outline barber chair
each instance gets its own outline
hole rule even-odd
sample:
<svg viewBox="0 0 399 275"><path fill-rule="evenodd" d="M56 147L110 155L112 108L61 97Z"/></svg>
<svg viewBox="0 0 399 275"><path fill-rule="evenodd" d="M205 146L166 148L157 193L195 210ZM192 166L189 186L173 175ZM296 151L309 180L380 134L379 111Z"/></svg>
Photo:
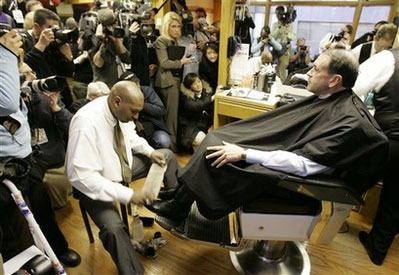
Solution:
<svg viewBox="0 0 399 275"><path fill-rule="evenodd" d="M288 176L276 185L281 188L289 190L295 194L295 199L278 197L267 194L243 206L234 213L217 221L208 220L201 215L194 204L186 221L180 224L174 224L171 220L157 216L156 221L163 227L181 237L215 243L230 249L230 258L235 269L241 274L309 274L311 266L309 256L300 241L309 241L315 244L326 244L330 243L349 214L352 206L363 203L361 196L350 186L342 180L323 175L304 178Z"/></svg>

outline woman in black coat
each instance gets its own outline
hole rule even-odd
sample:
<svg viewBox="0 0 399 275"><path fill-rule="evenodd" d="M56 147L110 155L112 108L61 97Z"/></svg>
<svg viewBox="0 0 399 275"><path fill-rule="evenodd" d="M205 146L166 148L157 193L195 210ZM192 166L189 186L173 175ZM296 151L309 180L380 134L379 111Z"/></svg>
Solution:
<svg viewBox="0 0 399 275"><path fill-rule="evenodd" d="M201 80L198 74L194 73L188 73L181 85L178 125L178 137L179 149L186 152L191 152L197 148L205 137L213 124L213 106L214 96L211 88L207 82Z"/></svg>
<svg viewBox="0 0 399 275"><path fill-rule="evenodd" d="M199 65L199 74L202 80L203 80L209 83L209 84L215 93L217 85L218 77L218 45L214 42L209 42L205 44L201 61Z"/></svg>

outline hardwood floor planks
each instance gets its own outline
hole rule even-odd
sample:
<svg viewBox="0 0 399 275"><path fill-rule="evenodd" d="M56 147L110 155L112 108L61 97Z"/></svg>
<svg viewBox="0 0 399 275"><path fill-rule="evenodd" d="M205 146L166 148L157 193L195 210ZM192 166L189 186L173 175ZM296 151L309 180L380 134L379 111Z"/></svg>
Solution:
<svg viewBox="0 0 399 275"><path fill-rule="evenodd" d="M358 240L357 235L360 230L370 230L370 223L353 211L349 219L350 228L349 232L337 235L331 244L317 246L310 243L305 243L306 249L309 255L311 263L311 275L342 274L370 274L399 275L399 242L396 238L383 265L379 267L371 263L366 252ZM156 223L152 227L146 229L145 240L149 239L157 231L161 231L163 239L169 241L166 246L158 250L158 257L154 259L147 259L139 256L145 268L145 274L152 275L164 274L169 275L203 275L216 274L220 275L237 274L230 261L228 250L217 245L191 240L183 240L162 229ZM98 229L90 219L95 241L90 245L77 200L71 198L67 206L62 209L56 211L57 220L69 243L71 248L79 252L82 258L82 262L77 268L67 268L68 274L117 274L117 270L110 256L103 247L98 237ZM179 165L185 165L190 156L178 156ZM143 216L155 216L144 208L140 208L139 213ZM140 188L145 180L139 180L132 184L132 188Z"/></svg>

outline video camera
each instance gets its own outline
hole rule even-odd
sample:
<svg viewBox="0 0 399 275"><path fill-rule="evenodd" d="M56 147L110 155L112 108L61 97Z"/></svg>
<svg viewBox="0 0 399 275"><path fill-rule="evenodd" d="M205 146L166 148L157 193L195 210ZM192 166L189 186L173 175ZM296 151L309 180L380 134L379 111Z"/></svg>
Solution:
<svg viewBox="0 0 399 275"><path fill-rule="evenodd" d="M21 88L21 95L24 97L29 96L33 93L41 93L39 92L49 93L55 91L60 91L64 89L67 85L67 82L65 77L59 76L51 76L46 78L34 80L33 81L25 82Z"/></svg>
<svg viewBox="0 0 399 275"><path fill-rule="evenodd" d="M285 9L282 15L281 21L288 24L289 23L293 23L295 20L297 16L297 12L296 11L292 5L288 5Z"/></svg>
<svg viewBox="0 0 399 275"><path fill-rule="evenodd" d="M183 9L177 12L181 16L182 20L182 36L194 35L195 32L193 22L193 17L190 11L186 10L187 9Z"/></svg>
<svg viewBox="0 0 399 275"><path fill-rule="evenodd" d="M121 27L128 30L133 22L137 22L140 26L140 34L145 37L152 33L155 29L155 24L150 23L143 22L151 18L151 6L147 3L142 2L144 1L136 1L130 2L124 2L117 8L118 12L118 19Z"/></svg>

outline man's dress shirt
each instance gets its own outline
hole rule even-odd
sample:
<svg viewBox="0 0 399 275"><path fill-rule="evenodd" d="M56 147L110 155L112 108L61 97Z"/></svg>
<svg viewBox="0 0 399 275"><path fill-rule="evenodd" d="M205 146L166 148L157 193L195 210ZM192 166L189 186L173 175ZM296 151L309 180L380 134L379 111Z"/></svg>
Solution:
<svg viewBox="0 0 399 275"><path fill-rule="evenodd" d="M104 96L96 99L86 105L76 113L71 122L69 132L69 140L65 165L68 178L71 184L81 192L93 200L110 201L118 201L126 204L130 201L133 195L133 189L121 185L122 177L122 171L120 162L118 155L114 149L114 130L117 120L112 114L107 102L108 96ZM124 136L129 166L134 165L133 158L131 150L149 156L154 150L145 139L139 137L135 131L135 126L133 122L119 123Z"/></svg>
<svg viewBox="0 0 399 275"><path fill-rule="evenodd" d="M355 84L352 90L359 96L364 96L370 91L374 89L375 92L378 93L382 87L386 84L391 77L394 71L395 62L394 57L392 51L384 50L372 56L359 66L359 74ZM373 79L373 82L368 80Z"/></svg>

